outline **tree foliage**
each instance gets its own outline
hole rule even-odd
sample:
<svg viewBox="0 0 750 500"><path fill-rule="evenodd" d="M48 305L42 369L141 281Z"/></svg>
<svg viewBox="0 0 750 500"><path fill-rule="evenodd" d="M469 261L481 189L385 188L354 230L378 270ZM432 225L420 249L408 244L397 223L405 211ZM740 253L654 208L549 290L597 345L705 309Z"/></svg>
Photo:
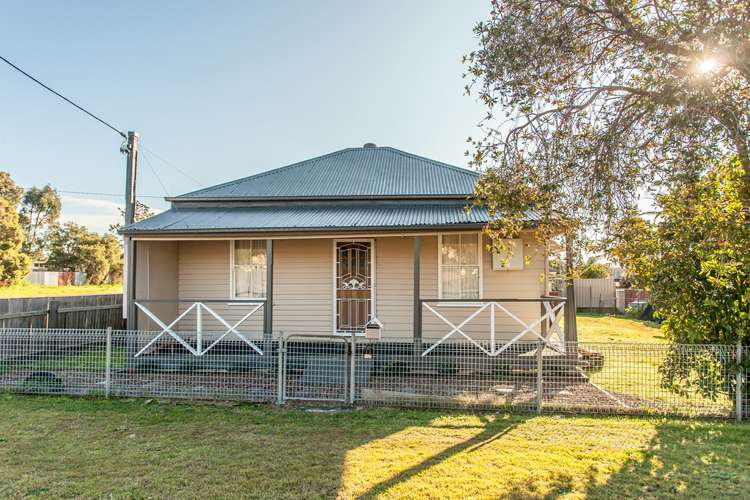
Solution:
<svg viewBox="0 0 750 500"><path fill-rule="evenodd" d="M655 309L664 320L663 327L668 338L678 343L709 343L732 344L739 342L750 344L750 214L740 195L747 175L737 161L720 163L699 181L678 186L671 192L657 198L659 217L653 222L636 215L621 220L618 234L613 240L611 253L627 267L635 284L648 289Z"/></svg>
<svg viewBox="0 0 750 500"><path fill-rule="evenodd" d="M750 344L750 213L743 202L741 192L747 180L745 171L737 161L729 161L717 165L697 182L680 184L669 193L658 197L659 217L653 222L636 215L621 220L617 237L612 242L612 252L630 271L635 283L650 290L652 302L659 316L664 319L662 327L667 337L677 344ZM710 348L685 353L676 346L661 368L664 386L683 393L695 388L714 398L719 387L732 386L735 366L731 352Z"/></svg>
<svg viewBox="0 0 750 500"><path fill-rule="evenodd" d="M55 189L48 184L42 188L32 187L23 195L20 211L20 218L25 234L24 251L35 260L42 260L47 246L46 234L56 225L60 215L61 207L61 200Z"/></svg>
<svg viewBox="0 0 750 500"><path fill-rule="evenodd" d="M0 196L0 285L4 286L18 283L28 275L31 269L31 259L21 251L23 240L23 235L15 205L11 204L4 198Z"/></svg>
<svg viewBox="0 0 750 500"><path fill-rule="evenodd" d="M750 1L741 0L727 2L654 0L495 0L488 19L475 26L480 48L466 56L470 92L476 92L488 110L480 139L471 139L473 164L485 171L477 189L478 202L488 205L493 222L489 229L491 237L509 237L521 228L530 205L542 215L541 237L561 227L589 240L610 230L619 217L633 209L644 189L663 192L680 179L700 177L704 161L696 161L733 151L746 172L750 166L748 159L750 91ZM741 190L744 204L749 199L750 183L746 178Z"/></svg>
<svg viewBox="0 0 750 500"><path fill-rule="evenodd" d="M15 211L23 195L23 188L16 185L8 172L4 171L0 171L0 198L4 198Z"/></svg>
<svg viewBox="0 0 750 500"><path fill-rule="evenodd" d="M154 214L153 210L147 205L139 201L136 201L134 217L135 221L136 222L153 216ZM109 226L109 230L114 233L116 233L123 227L123 223L117 223ZM117 208L124 222L125 216L125 211L121 208Z"/></svg>
<svg viewBox="0 0 750 500"><path fill-rule="evenodd" d="M114 235L108 234L103 236L89 231L83 226L70 222L54 229L50 234L48 266L60 270L85 272L88 284L100 284L108 281L115 282L121 279L122 273L122 260L119 242Z"/></svg>
<svg viewBox="0 0 750 500"><path fill-rule="evenodd" d="M597 257L593 256L587 259L581 266L580 273L579 272L580 278L587 279L596 279L607 278L610 273L609 267L606 264L599 262Z"/></svg>

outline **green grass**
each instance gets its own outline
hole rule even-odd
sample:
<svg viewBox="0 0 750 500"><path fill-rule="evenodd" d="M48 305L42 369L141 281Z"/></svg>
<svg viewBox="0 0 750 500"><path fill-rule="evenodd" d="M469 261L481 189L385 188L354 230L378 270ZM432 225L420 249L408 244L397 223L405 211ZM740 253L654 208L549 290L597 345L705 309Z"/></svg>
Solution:
<svg viewBox="0 0 750 500"><path fill-rule="evenodd" d="M623 316L589 313L577 313L578 339L583 342L629 342L652 343L663 343L667 341L660 330L658 324L645 321L630 319Z"/></svg>
<svg viewBox="0 0 750 500"><path fill-rule="evenodd" d="M102 400L2 395L0 405L0 497L144 497L355 498L559 497L572 498L676 497L741 497L750 491L750 453L745 446L750 438L750 426L725 422L691 421L645 418L526 416L521 415L448 413L386 409L355 410L328 414L243 405L194 405L122 400Z"/></svg>
<svg viewBox="0 0 750 500"><path fill-rule="evenodd" d="M716 400L711 400L694 391L682 396L661 387L662 379L658 371L665 358L667 341L656 323L631 319L622 316L587 313L578 313L577 318L579 339L585 346L605 355L604 369L590 374L592 382L610 391L656 401L680 410L685 413L695 412L699 413L709 408L719 411L729 411L733 403L727 394L720 394ZM656 344L654 347L644 346L628 350L608 345L595 345L599 343L633 343Z"/></svg>
<svg viewBox="0 0 750 500"><path fill-rule="evenodd" d="M103 294L111 294L122 293L122 284L91 285L71 286L60 286L38 285L26 283L22 283L17 285L0 287L0 298L15 298L36 297L57 296L80 295Z"/></svg>

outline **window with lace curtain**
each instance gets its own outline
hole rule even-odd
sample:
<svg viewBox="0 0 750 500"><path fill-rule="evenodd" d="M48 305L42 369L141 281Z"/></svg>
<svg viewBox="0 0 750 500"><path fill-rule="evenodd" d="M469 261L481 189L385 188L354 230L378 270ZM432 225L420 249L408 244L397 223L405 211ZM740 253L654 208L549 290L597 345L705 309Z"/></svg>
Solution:
<svg viewBox="0 0 750 500"><path fill-rule="evenodd" d="M267 257L266 252L266 240L234 240L233 245L232 279L233 287L233 299L262 299L266 298Z"/></svg>
<svg viewBox="0 0 750 500"><path fill-rule="evenodd" d="M481 233L462 233L460 234L443 234L439 236L439 263L440 285L440 299L480 299L481 287Z"/></svg>

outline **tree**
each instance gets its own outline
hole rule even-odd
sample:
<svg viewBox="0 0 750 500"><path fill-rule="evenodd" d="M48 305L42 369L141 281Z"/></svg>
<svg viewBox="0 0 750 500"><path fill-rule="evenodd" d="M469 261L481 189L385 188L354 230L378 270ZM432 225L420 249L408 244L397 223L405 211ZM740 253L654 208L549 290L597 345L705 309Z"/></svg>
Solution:
<svg viewBox="0 0 750 500"><path fill-rule="evenodd" d="M598 262L598 258L594 256L591 256L581 265L580 278L587 279L596 279L607 278L609 275L609 267L605 264Z"/></svg>
<svg viewBox="0 0 750 500"><path fill-rule="evenodd" d="M0 198L5 199L14 210L15 210L23 195L23 188L16 185L8 172L0 171Z"/></svg>
<svg viewBox="0 0 750 500"><path fill-rule="evenodd" d="M747 181L745 169L735 160L719 163L697 182L683 184L657 199L658 218L652 222L635 214L619 222L618 235L613 241L611 253L630 270L637 285L648 289L657 315L665 319L661 328L673 343L750 345L750 214L742 199L742 191ZM706 395L715 396L717 388L724 387L722 380L733 379L734 367L731 353L708 348L687 352L676 350L670 354L661 369L665 385L681 393L695 387Z"/></svg>
<svg viewBox="0 0 750 500"><path fill-rule="evenodd" d="M123 272L123 255L120 241L114 234L106 234L103 238L103 243L105 247L105 252L106 258L109 263L109 267L107 281L111 283L117 283L122 282Z"/></svg>
<svg viewBox="0 0 750 500"><path fill-rule="evenodd" d="M740 194L746 175L737 160L720 163L698 182L683 184L669 193L658 197L659 217L653 222L636 215L620 222L618 236L613 239L611 253L632 272L632 278L636 285L648 289L657 314L665 319L663 326L667 337L678 343L716 343L721 344L750 343L750 213L742 202Z"/></svg>
<svg viewBox="0 0 750 500"><path fill-rule="evenodd" d="M21 220L25 233L24 251L30 255L34 260L41 260L47 245L45 237L50 228L57 223L61 209L61 201L59 195L48 183L42 188L33 187L28 190L23 197L20 213Z"/></svg>
<svg viewBox="0 0 750 500"><path fill-rule="evenodd" d="M151 208L140 201L136 201L134 217L136 222L153 216L154 214ZM109 225L109 230L114 233L117 233L123 226L122 222L121 223L113 224ZM118 208L118 212L119 211L124 222L125 216L125 212L123 208Z"/></svg>
<svg viewBox="0 0 750 500"><path fill-rule="evenodd" d="M19 282L28 275L31 269L31 259L25 254L21 252L23 241L23 232L19 223L19 218L14 205L4 198L0 196L0 285L5 286L15 284Z"/></svg>
<svg viewBox="0 0 750 500"><path fill-rule="evenodd" d="M87 284L100 284L108 280L120 279L122 274L122 263L119 243L113 235L102 236L89 231L83 226L70 222L52 230L50 237L48 266L60 270L85 272Z"/></svg>
<svg viewBox="0 0 750 500"><path fill-rule="evenodd" d="M473 147L472 164L485 170L477 188L477 201L489 207L492 222L487 229L491 237L508 237L519 231L531 205L544 219L539 225L541 238L561 229L589 242L597 235L610 233L618 219L633 210L644 189L663 193L682 180L701 177L706 160L733 150L742 169L749 173L750 118L750 0L731 0L727 2L654 0L494 0L488 19L475 27L480 47L466 56L469 92L475 92L488 109L480 139L468 138ZM740 193L746 207L750 198L750 175L746 175Z"/></svg>

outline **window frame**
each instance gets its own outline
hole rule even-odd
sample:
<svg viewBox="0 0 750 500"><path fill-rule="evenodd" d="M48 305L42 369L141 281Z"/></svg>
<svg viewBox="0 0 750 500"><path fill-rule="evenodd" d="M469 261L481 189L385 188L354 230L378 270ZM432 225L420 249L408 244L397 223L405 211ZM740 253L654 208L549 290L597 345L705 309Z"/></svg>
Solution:
<svg viewBox="0 0 750 500"><path fill-rule="evenodd" d="M472 304L472 301L482 300L484 296L483 289L483 267L484 267L482 246L483 244L483 232L453 232L451 233L438 233L437 255L438 279L438 299L442 300L446 298L443 295L442 275L443 267L442 259L443 235L456 235L475 234L478 240L477 253L479 273L478 278L479 279L478 290L479 298L466 298L466 304ZM463 305L464 303L457 302L452 305ZM453 300L455 299L446 299Z"/></svg>
<svg viewBox="0 0 750 500"><path fill-rule="evenodd" d="M233 301L254 302L267 301L268 291L268 283L266 282L264 297L248 298L239 298L236 296L235 273L235 247L237 241L261 241L266 242L266 253L268 238L244 238L242 239L230 239L229 271L230 269L229 278L229 300ZM266 265L264 271L268 273L268 255L266 255Z"/></svg>

